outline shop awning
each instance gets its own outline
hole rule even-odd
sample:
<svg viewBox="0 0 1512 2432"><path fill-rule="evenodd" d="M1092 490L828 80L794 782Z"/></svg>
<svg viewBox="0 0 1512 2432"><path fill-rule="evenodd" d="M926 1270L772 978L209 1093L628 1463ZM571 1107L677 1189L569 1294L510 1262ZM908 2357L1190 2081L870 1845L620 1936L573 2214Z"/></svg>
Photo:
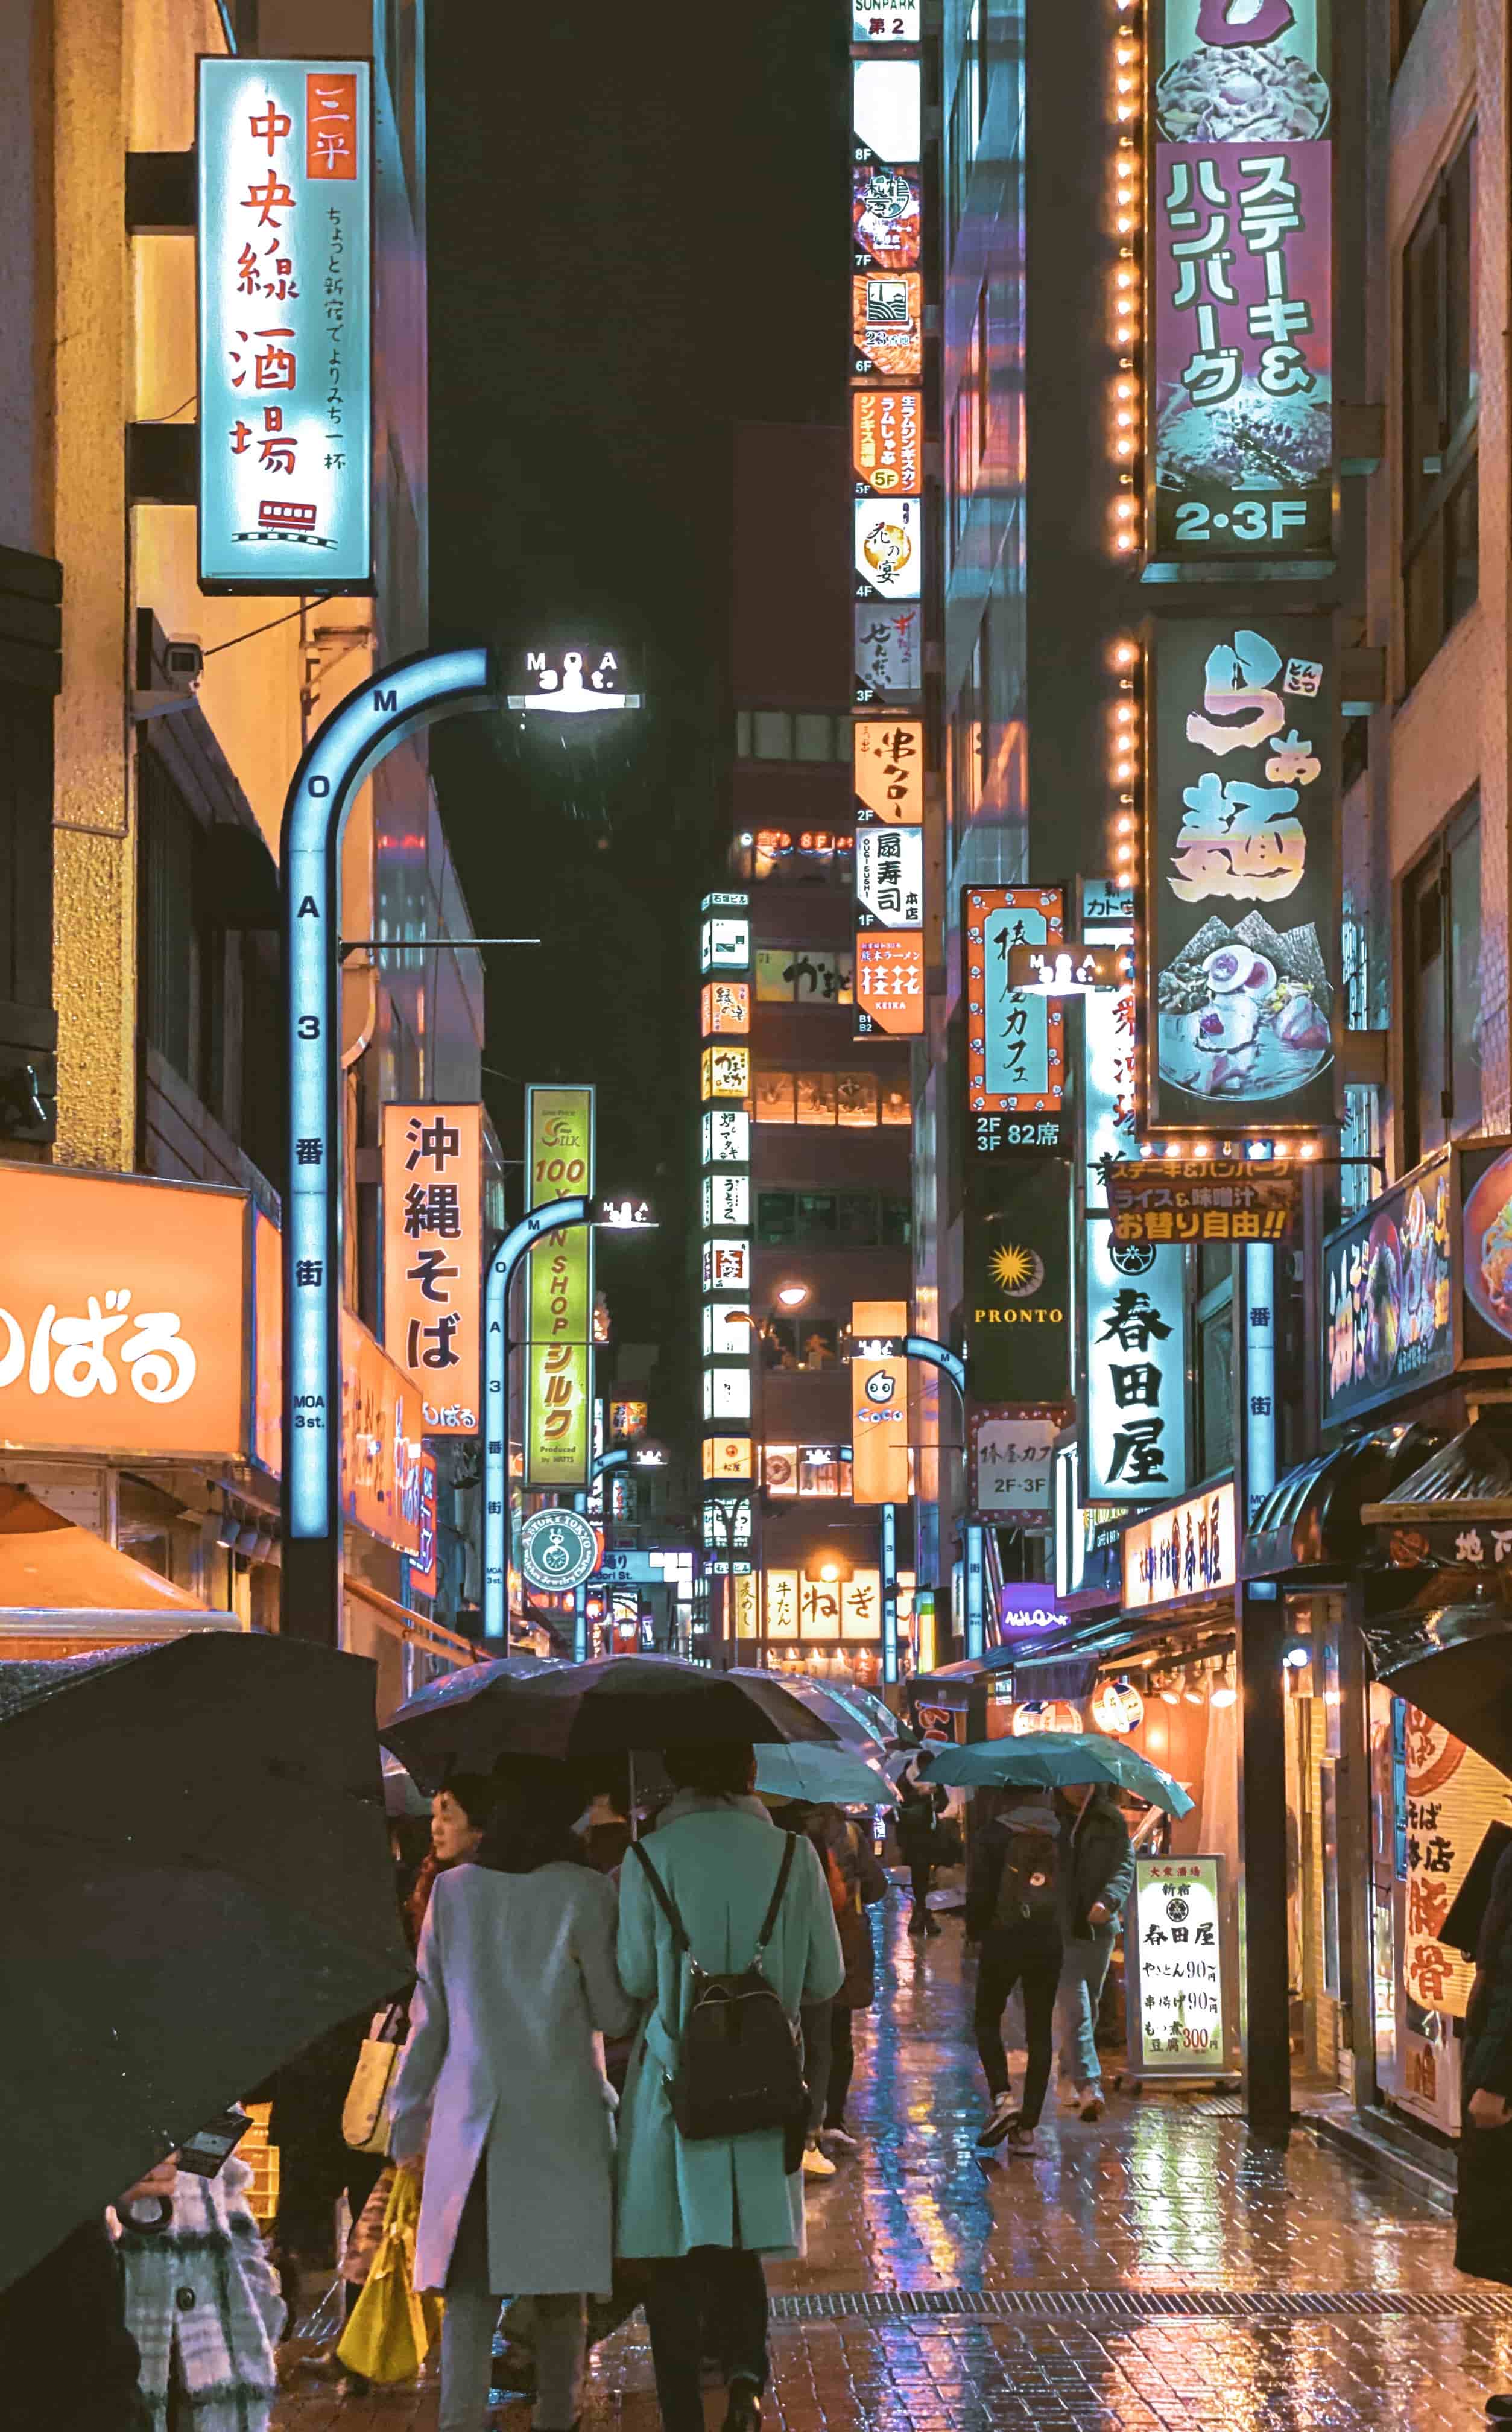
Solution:
<svg viewBox="0 0 1512 2432"><path fill-rule="evenodd" d="M1416 1423L1398 1423L1363 1433L1292 1469L1282 1478L1262 1506L1245 1540L1240 1569L1244 1578L1319 1585L1320 1573L1344 1578L1355 1573L1368 1547L1363 1509L1389 1492L1435 1450L1438 1438Z"/></svg>
<svg viewBox="0 0 1512 2432"><path fill-rule="evenodd" d="M1396 1528L1416 1523L1487 1521L1512 1524L1512 1418L1503 1415L1500 1425L1480 1417L1398 1478L1389 1491L1362 1508L1363 1520L1379 1527Z"/></svg>
<svg viewBox="0 0 1512 2432"><path fill-rule="evenodd" d="M197 1599L86 1529L63 1518L23 1488L0 1486L0 1628L8 1609L144 1614L208 1616L208 1610Z"/></svg>
<svg viewBox="0 0 1512 2432"><path fill-rule="evenodd" d="M1364 1630L1379 1680L1504 1773L1512 1776L1512 1613L1487 1582L1465 1602L1420 1611L1410 1610L1368 1623Z"/></svg>
<svg viewBox="0 0 1512 2432"><path fill-rule="evenodd" d="M1077 1703L1088 1697L1096 1686L1102 1660L1098 1650L1021 1658L1013 1665L1016 1697L1022 1699L1063 1700Z"/></svg>

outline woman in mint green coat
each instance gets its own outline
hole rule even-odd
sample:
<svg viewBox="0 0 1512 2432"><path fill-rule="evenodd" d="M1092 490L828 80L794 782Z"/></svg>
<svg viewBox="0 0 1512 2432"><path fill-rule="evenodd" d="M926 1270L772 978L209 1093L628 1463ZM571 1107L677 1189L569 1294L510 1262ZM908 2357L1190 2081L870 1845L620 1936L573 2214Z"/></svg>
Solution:
<svg viewBox="0 0 1512 2432"><path fill-rule="evenodd" d="M684 2141L675 2126L666 2081L675 2072L691 1977L642 1867L631 1851L621 1866L617 1964L626 1992L649 2004L630 2066L619 2120L617 2248L624 2257L658 2259L646 2306L665 2432L703 2432L698 2366L704 2354L722 2357L731 2387L727 2432L753 2432L766 2378L766 2294L761 2256L803 2252L802 2180L784 2170L783 2133L776 2128L731 2138ZM709 1974L748 1968L778 1876L786 1838L753 1794L754 1756L749 1745L665 1750L664 1765L678 1791L645 1845L701 1967ZM831 1894L813 1846L799 1834L783 1900L763 1965L786 2011L796 2020L800 2003L829 2001L841 1987L845 1970Z"/></svg>

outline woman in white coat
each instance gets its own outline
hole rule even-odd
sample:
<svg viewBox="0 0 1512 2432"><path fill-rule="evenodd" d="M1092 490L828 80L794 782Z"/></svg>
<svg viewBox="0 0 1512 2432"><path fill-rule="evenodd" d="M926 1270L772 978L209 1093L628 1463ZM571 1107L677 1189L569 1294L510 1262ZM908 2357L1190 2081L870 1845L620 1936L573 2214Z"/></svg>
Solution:
<svg viewBox="0 0 1512 2432"><path fill-rule="evenodd" d="M560 1765L517 1758L501 1770L501 1797L478 1854L436 1883L417 1954L419 1981L392 2103L391 2152L397 2162L425 2161L414 2285L445 2290L439 2432L484 2432L494 2331L503 2294L529 2294L537 2299L537 2432L571 2432L580 2411L584 2352L584 2294L610 2291L613 2255L613 2131L595 2035L628 2035L635 2018L614 1967L614 1888L580 1861L569 1827L581 1795Z"/></svg>

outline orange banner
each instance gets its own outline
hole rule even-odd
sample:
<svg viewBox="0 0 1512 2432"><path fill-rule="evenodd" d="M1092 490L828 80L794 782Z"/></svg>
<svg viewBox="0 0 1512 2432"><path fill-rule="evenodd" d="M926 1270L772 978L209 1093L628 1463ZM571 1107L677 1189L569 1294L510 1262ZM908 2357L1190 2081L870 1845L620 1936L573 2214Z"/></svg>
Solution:
<svg viewBox="0 0 1512 2432"><path fill-rule="evenodd" d="M923 284L920 273L888 273L865 274L853 278L853 340L856 361L862 369L901 378L921 378L923 366L922 324Z"/></svg>
<svg viewBox="0 0 1512 2432"><path fill-rule="evenodd" d="M855 1504L906 1502L910 1494L908 1360L900 1357L868 1360L851 1359L852 1410L851 1500ZM867 1302L852 1305L851 1329L856 1338L899 1338L908 1331L906 1303Z"/></svg>
<svg viewBox="0 0 1512 2432"><path fill-rule="evenodd" d="M922 933L883 931L859 933L855 940L854 1003L858 1013L867 1014L878 1029L895 1036L923 1036L924 1026L925 975L924 944Z"/></svg>
<svg viewBox="0 0 1512 2432"><path fill-rule="evenodd" d="M921 719L857 719L852 726L853 785L857 803L876 820L896 824L921 825L923 819L924 731Z"/></svg>
<svg viewBox="0 0 1512 2432"><path fill-rule="evenodd" d="M306 175L312 180L353 180L358 173L359 135L357 118L357 76L351 73L322 70L306 74Z"/></svg>
<svg viewBox="0 0 1512 2432"><path fill-rule="evenodd" d="M877 494L916 496L922 494L923 396L917 391L861 389L852 393L852 454L855 478Z"/></svg>

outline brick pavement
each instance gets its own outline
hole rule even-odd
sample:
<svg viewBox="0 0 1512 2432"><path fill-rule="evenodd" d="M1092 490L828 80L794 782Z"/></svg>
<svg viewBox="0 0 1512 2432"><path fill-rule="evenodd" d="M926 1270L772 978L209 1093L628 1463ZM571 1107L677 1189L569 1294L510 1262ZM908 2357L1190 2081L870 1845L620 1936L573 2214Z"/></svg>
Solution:
<svg viewBox="0 0 1512 2432"><path fill-rule="evenodd" d="M775 2268L774 2386L766 2416L775 2432L979 2432L1028 2425L1087 2432L1470 2432L1487 2388L1512 2388L1512 2296L1454 2277L1448 2221L1413 2197L1302 2131L1285 2157L1251 2147L1242 2120L1199 2101L1116 2099L1096 2127L1048 2107L1040 2157L982 2162L973 2152L983 2103L975 2058L962 2033L967 2006L957 1925L921 1951L887 1917L889 1992L857 2034L859 2065L851 2115L864 2150L809 2193L809 2255ZM308 2383L279 2403L275 2432L435 2432L436 2391L430 2377L416 2390L357 2403ZM637 2318L595 2357L584 2432L659 2432L644 2325ZM527 2432L529 2410L515 2404L500 2411L502 2432Z"/></svg>

